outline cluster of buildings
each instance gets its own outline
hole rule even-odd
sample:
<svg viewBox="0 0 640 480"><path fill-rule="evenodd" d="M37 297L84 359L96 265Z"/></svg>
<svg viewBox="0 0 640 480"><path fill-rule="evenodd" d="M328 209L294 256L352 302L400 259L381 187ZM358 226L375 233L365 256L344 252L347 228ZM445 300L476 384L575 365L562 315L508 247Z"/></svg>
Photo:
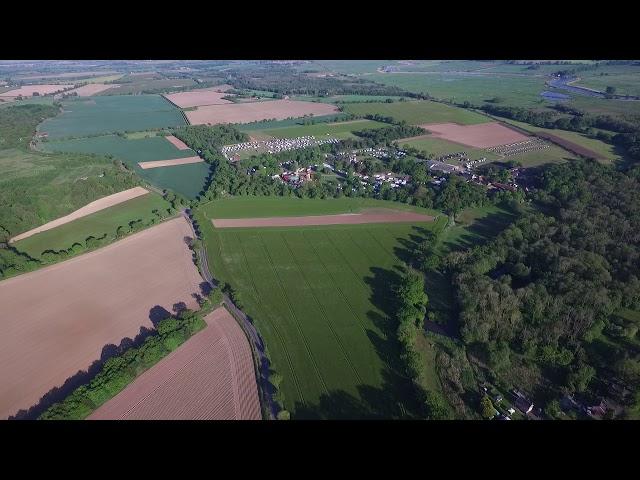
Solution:
<svg viewBox="0 0 640 480"><path fill-rule="evenodd" d="M386 183L390 184L390 188L398 188L406 185L410 181L410 177L406 175L396 175L390 172L386 173L382 173L369 176L357 173L353 174L360 178L361 185L365 186L369 184L373 186L374 190L378 191L383 184Z"/></svg>
<svg viewBox="0 0 640 480"><path fill-rule="evenodd" d="M470 161L464 164L467 169L471 169L474 167L487 161L486 157L482 157L482 158L475 160Z"/></svg>
<svg viewBox="0 0 640 480"><path fill-rule="evenodd" d="M274 179L278 179L287 184L295 188L299 187L304 183L312 180L312 175L315 170L317 170L317 166L312 166L314 167L299 168L294 171L286 171L286 170L279 174L276 174L271 177Z"/></svg>
<svg viewBox="0 0 640 480"><path fill-rule="evenodd" d="M237 154L243 151L252 150L257 153L262 152L273 154L293 150L305 148L332 143L337 143L340 141L335 138L316 139L315 136L302 136L302 137L279 139L256 141L245 142L237 144L224 146L221 149L221 153L229 160L234 160L238 159Z"/></svg>

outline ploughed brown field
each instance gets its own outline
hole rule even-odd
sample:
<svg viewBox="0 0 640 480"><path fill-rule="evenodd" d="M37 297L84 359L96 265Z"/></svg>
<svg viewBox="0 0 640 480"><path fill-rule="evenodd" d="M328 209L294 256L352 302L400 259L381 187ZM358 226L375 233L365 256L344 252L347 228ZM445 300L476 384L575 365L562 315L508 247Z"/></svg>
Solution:
<svg viewBox="0 0 640 480"><path fill-rule="evenodd" d="M261 414L252 354L247 340L236 320L222 306L205 317L208 326L140 376L120 393L97 409L88 419L97 420L261 420Z"/></svg>
<svg viewBox="0 0 640 480"><path fill-rule="evenodd" d="M596 160L605 160L606 157L596 152L578 144L550 133L544 132L536 132L535 135L550 141L560 146L573 153L586 157L592 158Z"/></svg>
<svg viewBox="0 0 640 480"><path fill-rule="evenodd" d="M478 148L487 148L502 145L525 141L529 139L529 137L498 122L491 122L473 125L462 125L454 123L424 124L419 126L431 132L433 137L440 138L467 146Z"/></svg>
<svg viewBox="0 0 640 480"><path fill-rule="evenodd" d="M205 105L216 105L233 103L227 100L221 98L227 95L220 87L211 87L213 88L208 88L189 91L170 94L166 94L165 97L180 108L187 108Z"/></svg>
<svg viewBox="0 0 640 480"><path fill-rule="evenodd" d="M40 226L18 235L10 239L10 243L24 239L41 232L46 231L107 208L124 202L148 193L149 191L139 186L104 197L90 203L71 213Z"/></svg>
<svg viewBox="0 0 640 480"><path fill-rule="evenodd" d="M186 150L190 148L186 145L186 144L176 137L172 135L168 135L170 136L165 136L165 139L169 141L171 143L179 150Z"/></svg>
<svg viewBox="0 0 640 480"><path fill-rule="evenodd" d="M227 219L211 219L215 228L277 227L302 226L327 225L348 224L385 223L418 222L432 221L434 217L417 213L388 210L383 212L383 209L377 209L369 212L331 215L312 216L284 217L247 218Z"/></svg>
<svg viewBox="0 0 640 480"><path fill-rule="evenodd" d="M56 93L65 89L73 87L73 85L27 85L16 89L0 93L0 97L14 97L18 96L29 97L33 96L33 93L36 92L42 95Z"/></svg>
<svg viewBox="0 0 640 480"><path fill-rule="evenodd" d="M198 156L194 156L192 157L182 158L166 160L152 161L142 162L138 162L138 165L143 169L148 169L186 164L199 163L204 161Z"/></svg>
<svg viewBox="0 0 640 480"><path fill-rule="evenodd" d="M329 115L338 111L337 107L329 104L287 100L275 100L260 102L202 106L192 111L186 111L185 114L192 125L207 124L236 123L245 123L270 119L280 120L291 117L301 117L305 115Z"/></svg>
<svg viewBox="0 0 640 480"><path fill-rule="evenodd" d="M184 302L188 308L197 310L198 306L193 294L201 292L200 285L203 281L192 261L192 255L183 237L193 235L186 219L179 217L135 234L103 248L48 267L0 282L0 361L0 418L6 418L37 404L45 394L81 371L86 371L93 362L99 359L105 345L119 345L124 338L134 339L143 327L151 329L150 311L158 306L170 311L178 302Z"/></svg>

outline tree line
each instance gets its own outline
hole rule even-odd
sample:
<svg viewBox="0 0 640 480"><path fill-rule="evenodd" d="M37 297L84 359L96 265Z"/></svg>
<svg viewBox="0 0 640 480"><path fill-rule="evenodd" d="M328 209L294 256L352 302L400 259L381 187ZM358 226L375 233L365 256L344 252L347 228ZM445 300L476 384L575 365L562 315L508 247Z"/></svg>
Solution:
<svg viewBox="0 0 640 480"><path fill-rule="evenodd" d="M451 254L445 262L453 280L459 310L460 334L465 344L475 349L489 367L494 380L499 381L512 367L526 363L528 370L541 373L554 380L537 385L538 398L547 403L558 402L563 394L577 393L593 399L613 385L620 385L629 392L637 392L640 387L640 360L637 349L631 347L636 338L637 328L620 322L613 314L622 308L640 309L640 167L623 173L593 161L582 160L544 168L539 175L540 186L534 197L539 210L526 212L491 243L462 253ZM612 332L627 338L631 343L619 342L618 347L597 351L593 343L604 336L611 337ZM638 397L620 395L616 400L631 409L638 407Z"/></svg>

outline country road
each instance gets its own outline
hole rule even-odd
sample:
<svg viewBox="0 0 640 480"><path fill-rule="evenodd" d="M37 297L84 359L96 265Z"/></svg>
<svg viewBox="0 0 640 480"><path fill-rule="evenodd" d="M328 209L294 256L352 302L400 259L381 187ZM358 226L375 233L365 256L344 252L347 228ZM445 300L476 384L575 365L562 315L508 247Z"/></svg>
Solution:
<svg viewBox="0 0 640 480"><path fill-rule="evenodd" d="M278 412L278 407L273 400L274 389L269 380L269 361L265 353L265 347L263 341L249 317L241 310L237 307L231 299L226 293L222 292L223 296L223 303L233 316L240 322L240 326L248 337L249 342L259 366L258 379L260 390L264 393L263 398L268 404L267 406L271 417L274 419ZM201 268L201 273L205 281L213 288L218 288L218 282L213 277L210 270L206 253L206 248L203 244L201 249L196 250L196 254ZM202 240L200 236L196 231L189 209L182 209L181 214L188 222L195 238Z"/></svg>

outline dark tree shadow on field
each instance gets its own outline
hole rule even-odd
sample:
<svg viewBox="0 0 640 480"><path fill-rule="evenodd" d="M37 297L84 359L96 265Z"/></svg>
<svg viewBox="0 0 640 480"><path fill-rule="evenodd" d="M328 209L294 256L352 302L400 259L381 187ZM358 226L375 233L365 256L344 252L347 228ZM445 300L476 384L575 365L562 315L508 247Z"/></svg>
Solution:
<svg viewBox="0 0 640 480"><path fill-rule="evenodd" d="M199 285L199 286L202 296L207 296L211 293L212 289L212 286L207 282L201 282Z"/></svg>
<svg viewBox="0 0 640 480"><path fill-rule="evenodd" d="M188 236L184 236L183 239L184 243L191 249L191 248L193 244L194 240L192 237Z"/></svg>
<svg viewBox="0 0 640 480"><path fill-rule="evenodd" d="M173 303L172 309L175 314L179 316L181 314L186 310L187 310L187 306L185 302L178 302L174 304Z"/></svg>
<svg viewBox="0 0 640 480"><path fill-rule="evenodd" d="M25 409L20 410L14 415L8 418L11 420L35 420L43 413L53 405L62 401L81 386L89 384L101 371L106 361L113 357L122 353L131 348L135 348L141 346L147 338L156 333L156 330L141 326L137 335L132 339L128 337L123 338L118 345L112 344L108 344L103 347L99 359L94 361L86 370L80 370L75 374L67 379L61 386L53 388L40 398L38 403L25 410ZM160 320L170 317L170 313L160 306L154 306L149 313L149 318L155 327Z"/></svg>
<svg viewBox="0 0 640 480"><path fill-rule="evenodd" d="M170 317L171 313L161 306L157 305L150 310L149 314L149 318L152 324L156 327L159 322Z"/></svg>

